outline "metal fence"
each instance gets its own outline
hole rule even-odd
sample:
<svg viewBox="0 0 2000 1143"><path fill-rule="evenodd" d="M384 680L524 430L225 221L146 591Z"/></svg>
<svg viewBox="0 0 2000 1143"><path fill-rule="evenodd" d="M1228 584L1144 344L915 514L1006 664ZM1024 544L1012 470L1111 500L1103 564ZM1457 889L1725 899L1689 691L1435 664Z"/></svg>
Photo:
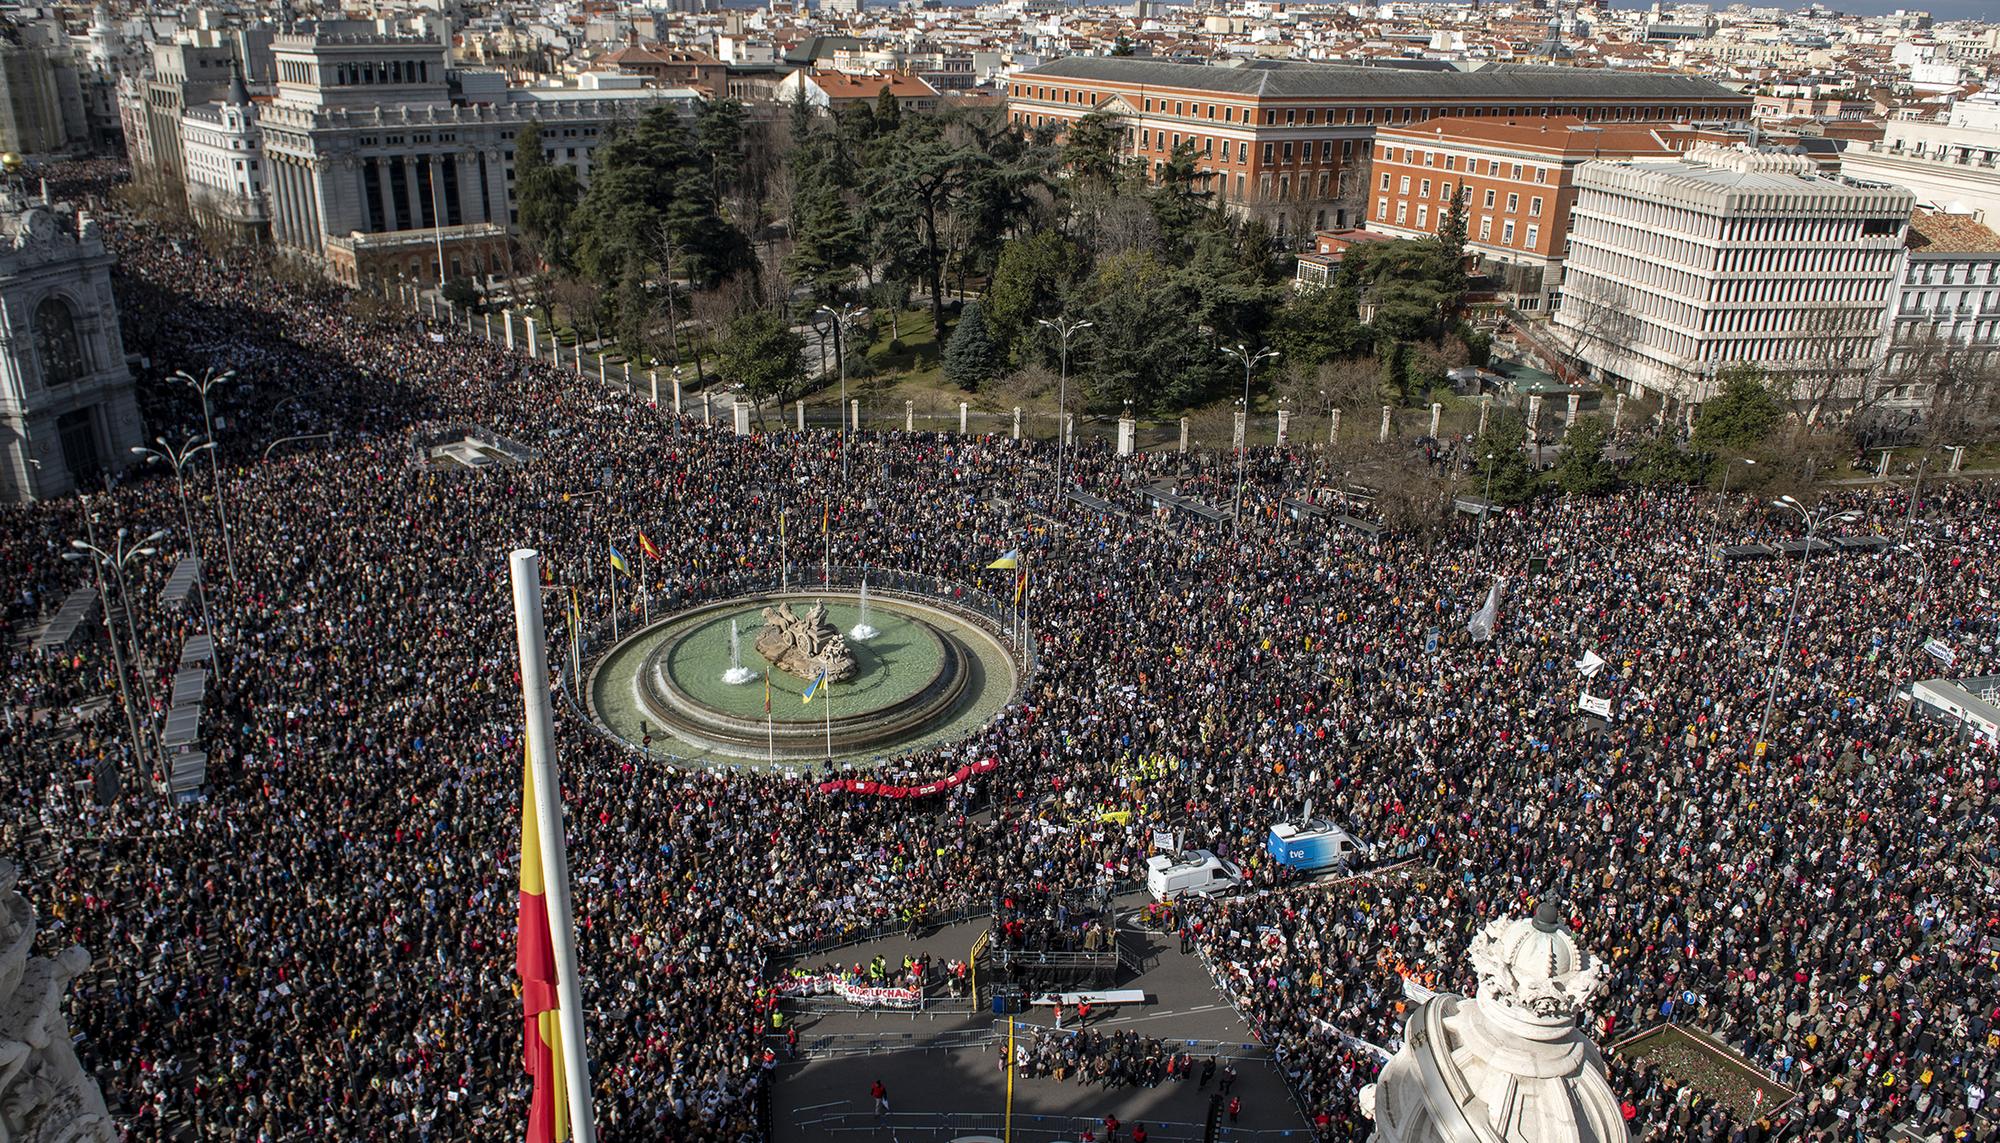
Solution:
<svg viewBox="0 0 2000 1143"><path fill-rule="evenodd" d="M840 1104L813 1109L793 1120L798 1131L811 1138L892 1138L901 1143L948 1143L966 1136L1004 1137L1016 1143L1069 1143L1080 1138L1085 1130L1102 1132L1102 1121L1093 1117L1018 1112L1010 1118L1000 1113L921 1114L897 1113L882 1115ZM1224 1123L1220 1123L1214 1139L1242 1143L1275 1143L1280 1140L1299 1141L1314 1139L1314 1133L1308 1128L1251 1130ZM1197 1143L1208 1138L1203 1123L1145 1120L1149 1140L1159 1143Z"/></svg>

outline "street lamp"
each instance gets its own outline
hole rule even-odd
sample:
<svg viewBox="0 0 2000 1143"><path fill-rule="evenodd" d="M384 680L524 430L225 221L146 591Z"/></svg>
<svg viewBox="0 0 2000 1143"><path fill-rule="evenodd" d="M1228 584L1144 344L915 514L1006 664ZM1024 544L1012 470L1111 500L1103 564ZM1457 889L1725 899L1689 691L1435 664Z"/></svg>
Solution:
<svg viewBox="0 0 2000 1143"><path fill-rule="evenodd" d="M196 582L203 613L204 628L213 637L216 633L205 589L206 576L201 566L203 558L197 534L193 528L186 481L186 468L196 455L205 452L212 454L215 448L214 442L191 436L177 451L162 437L156 437L157 449L145 446L133 446L130 451L145 458L148 462L159 461L171 468L176 478L188 541L186 550L196 560Z"/></svg>
<svg viewBox="0 0 2000 1143"><path fill-rule="evenodd" d="M1955 446L1940 444L1934 444L1923 449L1910 492L1904 527L1902 531L1902 538L1906 543L1912 527L1922 479L1930 454L1942 448L1950 448Z"/></svg>
<svg viewBox="0 0 2000 1143"><path fill-rule="evenodd" d="M1728 460L1725 464L1723 480L1715 512L1711 522L1708 539L1704 545L1704 549L1712 548L1719 525L1721 513L1726 503L1726 497L1729 480L1734 464L1739 462L1752 467L1757 463L1753 458L1739 457Z"/></svg>
<svg viewBox="0 0 2000 1143"><path fill-rule="evenodd" d="M1054 319L1037 319L1037 325L1056 331L1061 343L1060 355L1058 413L1058 441L1056 475L1057 495L1061 495L1063 484L1064 458L1068 435L1066 394L1067 362L1070 340L1076 333L1094 326L1090 321L1074 321L1061 316Z"/></svg>
<svg viewBox="0 0 2000 1143"><path fill-rule="evenodd" d="M1485 454L1486 467L1485 490L1481 506L1476 544L1483 549L1483 535L1485 524L1491 508L1491 488L1496 452L1490 451Z"/></svg>
<svg viewBox="0 0 2000 1143"><path fill-rule="evenodd" d="M1810 557L1818 530L1827 524L1850 522L1859 518L1859 513L1851 510L1839 512L1827 510L1815 515L1793 496L1787 495L1772 501L1773 505L1797 514L1806 526L1805 546L1796 569L1778 656L1772 665L1767 685L1767 703L1757 738L1758 744L1765 741L1774 709L1778 671L1788 658L1790 632L1794 619L1806 564Z"/></svg>
<svg viewBox="0 0 2000 1143"><path fill-rule="evenodd" d="M195 387L200 396L204 420L205 438L210 441L216 440L210 409L209 392L213 386L235 379L235 371L229 370L218 374L209 369L199 380L183 370L177 370L173 376ZM232 586L236 584L237 578L233 558L233 541L225 506L217 452L212 450L209 455L212 478L215 486L217 512L225 545L226 569Z"/></svg>
<svg viewBox="0 0 2000 1143"><path fill-rule="evenodd" d="M858 306L848 305L838 310L822 304L814 313L826 313L833 321L840 397L838 410L840 429L840 450L842 465L843 493L848 476L848 460L847 437L849 412L845 389L845 356L844 331L847 324L859 318L865 311Z"/></svg>
<svg viewBox="0 0 2000 1143"><path fill-rule="evenodd" d="M95 545L94 518L85 500L85 521L88 540L71 539L71 552L62 553L64 559L73 562L89 560L92 565L113 657L121 704L125 714L135 761L143 761L147 752L126 678L125 659L118 630L111 607L104 571L110 569L119 592L120 602L133 643L133 669L143 677L137 631L131 615L123 574L124 567L133 559L155 555L154 543L166 534L159 530L136 542L129 542L129 531L118 529L111 552Z"/></svg>
<svg viewBox="0 0 2000 1143"><path fill-rule="evenodd" d="M1245 471L1245 460L1247 449L1249 397L1252 374L1256 365L1267 359L1274 359L1280 356L1280 351L1267 348L1252 352L1242 342L1234 346L1218 347L1223 354L1241 362L1244 368L1244 387L1242 399L1243 414L1242 431L1237 443L1237 489L1233 527L1240 531L1246 480Z"/></svg>
<svg viewBox="0 0 2000 1143"><path fill-rule="evenodd" d="M1917 566L1919 583L1913 614L1913 622L1921 623L1926 613L1928 580L1930 572L1928 561L1920 550L1912 543L1905 542L1892 549L1892 553L1910 556ZM1919 628L1917 639L1923 640L1923 631Z"/></svg>

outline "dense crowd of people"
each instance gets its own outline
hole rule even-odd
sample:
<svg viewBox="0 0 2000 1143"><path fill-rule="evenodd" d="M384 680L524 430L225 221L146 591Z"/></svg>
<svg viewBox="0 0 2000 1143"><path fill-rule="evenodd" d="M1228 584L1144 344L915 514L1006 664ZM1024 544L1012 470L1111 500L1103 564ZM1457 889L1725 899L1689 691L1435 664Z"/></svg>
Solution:
<svg viewBox="0 0 2000 1143"><path fill-rule="evenodd" d="M1180 923L1329 1139L1359 1135L1356 1093L1400 1035L1405 980L1469 993L1468 936L1552 894L1578 938L1612 965L1588 1024L1601 1044L1667 1019L1714 1034L1791 1091L1795 1139L1882 1138L1893 1123L1993 1140L1982 1103L1996 1071L1994 755L1897 698L1935 635L1957 649L1956 675L1994 674L1994 494L1976 482L1927 485L1915 513L1899 491L1829 490L1820 502L1859 513L1838 532L1887 532L1906 548L1718 565L1700 554L1718 513L1727 538L1796 536L1797 519L1687 489L1552 501L1433 534L1363 536L1262 511L1313 479L1313 456L1264 451L1251 466L1245 529L1090 512L1056 495L1052 445L901 432L829 434L713 430L454 329L364 315L336 290L293 282L104 211L128 345L145 357L148 435L199 431L200 405L164 371L235 370L215 392L223 504L197 472L196 536L185 536L173 482L134 473L104 492L0 512L6 674L0 847L18 854L47 947L81 942L99 959L71 997L80 1046L134 1140L163 1139L183 1124L205 1139L501 1139L517 1134L527 1099L513 961L521 719L506 552L536 546L603 622L602 549L643 529L669 558L642 563L654 608L779 564L871 564L1007 592L984 567L1017 546L1031 566L1034 668L1007 711L963 740L885 763L873 777L926 780L989 757L999 768L929 799L889 801L753 770L718 772L631 753L564 709L557 732L599 1117L604 1139L756 1139L774 950L797 950L952 907L1106 893L1139 877L1156 829L1217 849L1272 892L1188 905ZM211 778L205 802L171 805L155 793L156 754L130 743L103 633L46 656L22 642L88 572L60 558L75 537L170 529L162 555L128 567L140 715L157 727L196 610L158 602L173 556L199 550L222 639L201 729ZM1261 855L1264 830L1309 802L1379 848L1393 871L1332 886L1296 887ZM1160 479L1219 505L1235 491L1227 458L1083 448L1065 460L1071 480L1117 505ZM1728 1140L1763 1127L1652 1068L1619 1064L1612 1076L1645 1139ZM424 426L475 423L534 450L533 461L467 473L408 463ZM1465 623L1499 575L1510 583L1494 639L1473 643ZM1088 933L1038 908L1001 917L1029 941ZM825 512L829 537L808 551L779 525ZM126 778L123 797L99 805L85 780L103 763ZM1579 717L1582 692L1613 702L1610 721Z"/></svg>

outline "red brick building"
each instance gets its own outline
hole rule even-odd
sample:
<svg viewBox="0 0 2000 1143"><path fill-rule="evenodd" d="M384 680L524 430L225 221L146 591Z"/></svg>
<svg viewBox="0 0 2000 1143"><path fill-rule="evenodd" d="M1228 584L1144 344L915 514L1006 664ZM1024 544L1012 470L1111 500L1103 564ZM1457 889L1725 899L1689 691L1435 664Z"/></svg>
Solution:
<svg viewBox="0 0 2000 1143"><path fill-rule="evenodd" d="M1525 310L1544 310L1560 284L1560 265L1567 246L1570 211L1577 194L1571 180L1577 165L1590 160L1673 156L1699 140L1699 132L1664 125L1592 124L1570 115L1519 119L1440 117L1415 125L1379 128L1374 141L1367 221L1369 229L1398 237L1418 237L1438 232L1454 195L1464 196L1468 253L1478 256L1480 268L1500 283L1500 293Z"/></svg>
<svg viewBox="0 0 2000 1143"><path fill-rule="evenodd" d="M1158 168L1177 144L1190 143L1213 192L1234 210L1263 219L1281 234L1297 236L1358 225L1368 214L1372 146L1377 129L1421 124L1439 116L1511 119L1568 116L1590 125L1747 120L1751 101L1708 80L1690 76L1521 65L1490 65L1475 71L1428 71L1270 61L1227 67L1108 57L1066 57L1019 72L1009 81L1009 119L1025 128L1057 131L1094 110L1107 110L1123 121L1126 154Z"/></svg>

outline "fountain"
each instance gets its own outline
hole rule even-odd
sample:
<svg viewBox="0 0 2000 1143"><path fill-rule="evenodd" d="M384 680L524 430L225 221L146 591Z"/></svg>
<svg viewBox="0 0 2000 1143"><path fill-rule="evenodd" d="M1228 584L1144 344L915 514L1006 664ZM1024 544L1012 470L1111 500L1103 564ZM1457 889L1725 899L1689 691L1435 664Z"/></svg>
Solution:
<svg viewBox="0 0 2000 1143"><path fill-rule="evenodd" d="M859 590L858 615L857 622L848 633L849 638L857 642L864 642L876 636L880 631L869 623L870 613L868 587L864 578Z"/></svg>
<svg viewBox="0 0 2000 1143"><path fill-rule="evenodd" d="M755 672L741 665L740 656L740 636L737 620L730 619L730 666L722 676L724 682L734 686L748 683L757 677Z"/></svg>

